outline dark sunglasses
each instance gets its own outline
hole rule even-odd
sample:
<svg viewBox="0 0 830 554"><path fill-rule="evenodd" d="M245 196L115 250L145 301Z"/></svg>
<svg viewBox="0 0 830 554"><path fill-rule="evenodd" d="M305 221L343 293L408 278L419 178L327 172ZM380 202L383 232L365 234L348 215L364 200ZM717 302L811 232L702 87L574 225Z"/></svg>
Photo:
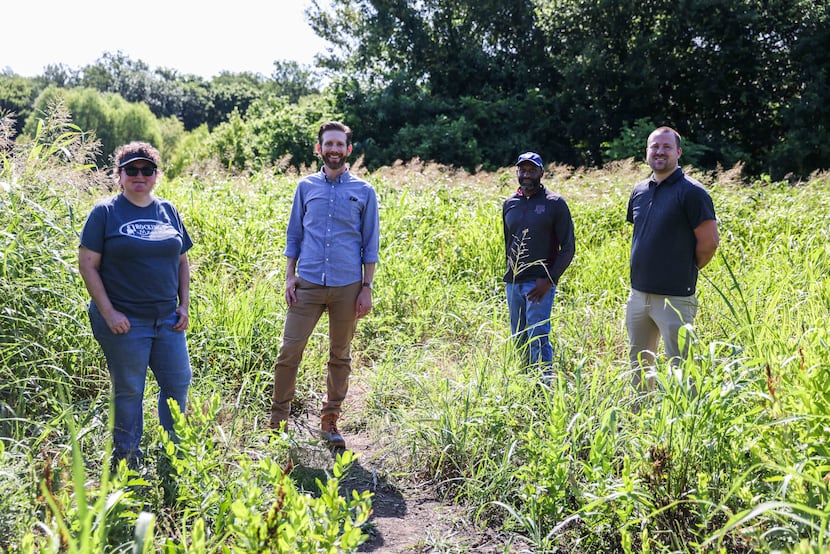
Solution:
<svg viewBox="0 0 830 554"><path fill-rule="evenodd" d="M148 166L139 168L137 167L127 167L123 168L123 169L127 176L133 177L137 176L139 170L143 176L147 177L151 176L155 173L157 168Z"/></svg>

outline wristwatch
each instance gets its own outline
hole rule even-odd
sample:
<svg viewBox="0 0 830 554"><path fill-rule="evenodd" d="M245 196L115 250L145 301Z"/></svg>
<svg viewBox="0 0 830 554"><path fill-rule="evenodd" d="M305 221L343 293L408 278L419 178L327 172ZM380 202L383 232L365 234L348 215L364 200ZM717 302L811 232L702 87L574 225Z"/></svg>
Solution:
<svg viewBox="0 0 830 554"><path fill-rule="evenodd" d="M370 282L363 282L362 285L362 287L368 287L371 291L373 288L373 284Z"/></svg>

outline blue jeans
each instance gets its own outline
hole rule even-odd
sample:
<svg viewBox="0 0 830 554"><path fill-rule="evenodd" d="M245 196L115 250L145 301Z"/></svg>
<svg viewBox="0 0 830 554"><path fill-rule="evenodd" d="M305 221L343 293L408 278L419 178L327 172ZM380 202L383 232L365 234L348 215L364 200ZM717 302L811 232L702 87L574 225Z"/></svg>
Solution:
<svg viewBox="0 0 830 554"><path fill-rule="evenodd" d="M114 450L114 460L126 459L131 463L141 458L140 442L143 432L143 399L148 365L159 384L158 409L159 420L163 428L173 436L173 421L167 402L168 397L174 399L183 413L185 411L187 395L192 375L187 346L185 332L171 329L179 317L174 313L161 319L128 317L131 326L128 333L119 335L112 333L94 302L90 302L88 311L93 334L100 345L106 358L114 395L114 430L113 434Z"/></svg>
<svg viewBox="0 0 830 554"><path fill-rule="evenodd" d="M544 373L549 374L552 370L553 353L549 338L551 328L550 321L552 307L556 289L554 284L540 302L530 302L527 298L528 292L535 287L535 281L506 283L506 294L510 317L511 332L519 347L527 350L528 361L532 365L539 364L543 366Z"/></svg>

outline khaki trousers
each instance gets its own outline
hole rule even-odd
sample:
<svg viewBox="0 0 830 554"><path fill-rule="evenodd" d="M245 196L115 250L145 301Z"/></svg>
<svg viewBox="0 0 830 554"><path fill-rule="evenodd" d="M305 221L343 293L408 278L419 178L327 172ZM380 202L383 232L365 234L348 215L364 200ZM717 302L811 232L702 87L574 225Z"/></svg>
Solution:
<svg viewBox="0 0 830 554"><path fill-rule="evenodd" d="M627 303L626 322L630 345L629 353L632 370L634 387L641 390L642 373L646 373L648 391L654 388L655 359L660 337L662 336L667 356L672 365L678 365L688 352L689 341L684 339L682 347L679 339L681 327L692 324L696 315L698 304L696 296L668 296L645 293L632 289Z"/></svg>
<svg viewBox="0 0 830 554"><path fill-rule="evenodd" d="M274 371L274 384L271 411L271 427L278 426L279 422L287 420L295 393L297 374L304 350L313 331L324 311L328 311L329 325L329 354L326 398L324 398L321 415L340 414L342 403L347 395L351 366L350 347L356 328L355 303L362 286L360 282L340 287L330 287L319 285L300 279L296 291L297 301L288 309L284 326L283 340Z"/></svg>

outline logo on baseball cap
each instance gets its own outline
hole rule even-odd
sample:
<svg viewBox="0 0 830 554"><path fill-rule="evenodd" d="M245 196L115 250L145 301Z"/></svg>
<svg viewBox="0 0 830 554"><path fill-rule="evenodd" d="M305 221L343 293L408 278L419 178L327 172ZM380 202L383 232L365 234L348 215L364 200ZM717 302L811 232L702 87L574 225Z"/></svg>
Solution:
<svg viewBox="0 0 830 554"><path fill-rule="evenodd" d="M543 164L541 157L537 153L531 152L525 152L519 156L517 161L515 165L519 166L518 165L525 161L529 161L541 168Z"/></svg>

